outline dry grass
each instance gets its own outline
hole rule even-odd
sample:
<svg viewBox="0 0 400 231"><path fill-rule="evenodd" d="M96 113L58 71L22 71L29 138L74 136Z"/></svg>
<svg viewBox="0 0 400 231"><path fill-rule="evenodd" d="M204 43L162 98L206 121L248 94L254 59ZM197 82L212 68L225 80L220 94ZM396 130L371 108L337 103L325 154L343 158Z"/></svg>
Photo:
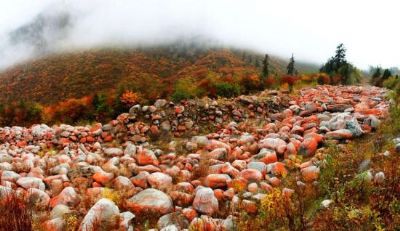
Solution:
<svg viewBox="0 0 400 231"><path fill-rule="evenodd" d="M11 193L6 193L6 195L0 199L0 231L25 231L32 230L32 207L25 202L24 198L20 197L13 192L9 192Z"/></svg>
<svg viewBox="0 0 400 231"><path fill-rule="evenodd" d="M210 159L207 151L202 151L200 155L200 159L198 164L199 165L195 167L193 173L193 179L197 179L206 177L208 175L210 163Z"/></svg>

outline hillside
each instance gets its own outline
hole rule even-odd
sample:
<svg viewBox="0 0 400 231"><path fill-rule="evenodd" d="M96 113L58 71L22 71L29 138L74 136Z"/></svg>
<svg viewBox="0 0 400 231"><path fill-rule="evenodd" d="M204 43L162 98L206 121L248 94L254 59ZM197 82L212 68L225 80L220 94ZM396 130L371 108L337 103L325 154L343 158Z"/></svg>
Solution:
<svg viewBox="0 0 400 231"><path fill-rule="evenodd" d="M161 94L153 98L168 95L172 90L173 86L177 79L188 76L199 78L205 77L211 71L224 76L240 75L260 72L263 55L248 51L208 48L169 46L165 47L146 48L126 50L116 49L89 50L84 52L56 54L26 63L20 64L6 70L0 74L0 103L23 100L27 100L44 104L53 104L69 98L79 98L99 92L110 93L125 85L134 83L139 90L155 85L159 88L154 90ZM287 61L274 57L270 60L272 72L281 73L285 70ZM297 67L300 72L305 71L315 70L314 65L300 65Z"/></svg>

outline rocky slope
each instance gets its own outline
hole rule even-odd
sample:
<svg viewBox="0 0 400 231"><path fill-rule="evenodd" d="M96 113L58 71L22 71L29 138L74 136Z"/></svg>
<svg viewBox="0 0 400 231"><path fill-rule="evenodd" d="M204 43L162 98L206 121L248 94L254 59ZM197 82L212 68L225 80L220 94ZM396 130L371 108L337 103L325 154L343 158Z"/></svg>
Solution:
<svg viewBox="0 0 400 231"><path fill-rule="evenodd" d="M157 100L154 105L137 105L107 124L96 124L84 126L74 126L64 125L49 127L43 124L30 127L0 127L0 198L4 198L8 193L13 192L35 202L35 214L47 230L61 230L69 225L67 216L77 216L77 226L84 230L92 230L98 226L132 231L133 226L140 227L147 220L158 222L150 224L161 230L181 230L190 227L208 227L212 230L233 230L237 210L256 214L261 199L275 188L281 188L289 197L294 189L284 187L282 181L287 175L299 173L297 183L314 184L318 179L322 157L319 149L326 141L341 142L361 136L377 128L381 120L388 115L388 103L384 98L386 90L374 87L348 86L318 86L303 89L296 95L288 95L282 92L266 91L258 95L242 96L233 99L185 101L181 104L174 104L165 100Z"/></svg>

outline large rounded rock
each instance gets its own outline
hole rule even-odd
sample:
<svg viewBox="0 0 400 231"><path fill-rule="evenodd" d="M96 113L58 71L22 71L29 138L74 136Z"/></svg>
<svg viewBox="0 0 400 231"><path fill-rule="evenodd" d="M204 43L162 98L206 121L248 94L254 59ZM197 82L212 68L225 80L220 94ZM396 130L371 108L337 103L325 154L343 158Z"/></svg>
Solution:
<svg viewBox="0 0 400 231"><path fill-rule="evenodd" d="M354 137L356 137L360 136L364 133L356 118L352 118L351 120L347 120L346 123L346 128L351 131Z"/></svg>
<svg viewBox="0 0 400 231"><path fill-rule="evenodd" d="M79 202L79 197L73 187L67 187L63 189L60 194L54 197L50 200L50 205L51 207L55 207L57 205L61 204L69 206L74 206L78 204Z"/></svg>
<svg viewBox="0 0 400 231"><path fill-rule="evenodd" d="M265 174L266 173L267 165L263 162L255 161L250 162L247 166L248 169L254 169L260 171L260 172Z"/></svg>
<svg viewBox="0 0 400 231"><path fill-rule="evenodd" d="M204 214L211 215L218 211L219 207L218 201L214 194L213 190L211 188L205 187L200 186L197 190L196 193L195 198L193 202L193 208L200 213Z"/></svg>
<svg viewBox="0 0 400 231"><path fill-rule="evenodd" d="M104 154L107 156L113 157L114 156L119 156L123 155L124 152L119 148L108 148L104 149Z"/></svg>
<svg viewBox="0 0 400 231"><path fill-rule="evenodd" d="M41 179L40 178L32 177L22 177L17 180L17 184L26 189L32 188L36 188L41 190L44 191L45 189L45 185Z"/></svg>
<svg viewBox="0 0 400 231"><path fill-rule="evenodd" d="M227 156L228 153L226 148L217 148L208 153L209 158L215 159L218 160L224 160Z"/></svg>
<svg viewBox="0 0 400 231"><path fill-rule="evenodd" d="M95 180L95 181L104 185L110 182L111 182L114 177L114 174L112 173L106 172L102 170L97 172L91 177Z"/></svg>
<svg viewBox="0 0 400 231"><path fill-rule="evenodd" d="M59 218L63 218L64 215L70 213L71 211L68 206L61 204L60 204L56 206L51 210L50 214L50 218L52 219Z"/></svg>
<svg viewBox="0 0 400 231"><path fill-rule="evenodd" d="M335 139L339 140L344 139L351 139L353 137L353 133L350 130L346 129L340 129L335 131L329 132L327 132L325 137L328 139Z"/></svg>
<svg viewBox="0 0 400 231"><path fill-rule="evenodd" d="M299 149L299 153L303 155L310 156L314 155L318 147L318 141L313 137L308 137L310 138L306 138L301 144Z"/></svg>
<svg viewBox="0 0 400 231"><path fill-rule="evenodd" d="M255 169L245 169L240 172L240 176L249 181L251 181L258 182L262 180L263 176L261 172L259 170Z"/></svg>
<svg viewBox="0 0 400 231"><path fill-rule="evenodd" d="M148 182L147 184L147 179L150 174L146 171L141 171L135 176L130 179L133 184L138 187L145 188L147 188Z"/></svg>
<svg viewBox="0 0 400 231"><path fill-rule="evenodd" d="M149 188L140 192L127 200L127 207L135 213L139 213L160 214L167 214L173 210L173 206L172 199L168 195L161 191L153 188Z"/></svg>
<svg viewBox="0 0 400 231"><path fill-rule="evenodd" d="M114 188L117 190L124 191L128 191L133 189L134 187L133 183L129 180L129 178L122 176L118 176L118 177L114 179L113 184L114 182Z"/></svg>
<svg viewBox="0 0 400 231"><path fill-rule="evenodd" d="M40 139L41 138L48 132L51 131L51 127L50 129L47 125L43 124L38 125L32 126L32 135L35 137Z"/></svg>
<svg viewBox="0 0 400 231"><path fill-rule="evenodd" d="M277 161L278 159L275 151L268 149L262 148L260 151L257 155L253 157L253 159L261 161L265 163L266 164L273 163Z"/></svg>
<svg viewBox="0 0 400 231"><path fill-rule="evenodd" d="M3 181L16 182L21 176L13 171L8 171L6 170L2 172L0 180Z"/></svg>
<svg viewBox="0 0 400 231"><path fill-rule="evenodd" d="M204 183L207 187L216 188L220 188L225 187L227 186L227 182L231 180L231 178L229 175L225 174L209 174L206 178Z"/></svg>
<svg viewBox="0 0 400 231"><path fill-rule="evenodd" d="M157 226L159 230L161 230L169 226L173 225L177 227L179 231L180 230L185 229L189 226L189 222L185 216L181 213L177 212L173 212L175 213L171 213L161 216L163 217L160 217L157 223Z"/></svg>
<svg viewBox="0 0 400 231"><path fill-rule="evenodd" d="M102 230L110 230L115 228L119 222L119 209L114 202L106 198L102 198L90 209L84 218L80 226L80 230L85 231L89 231L101 229Z"/></svg>
<svg viewBox="0 0 400 231"><path fill-rule="evenodd" d="M278 153L282 154L284 153L286 149L286 145L287 145L285 141L279 138L266 138L262 140L261 140L259 144L259 148L264 148L274 150Z"/></svg>
<svg viewBox="0 0 400 231"><path fill-rule="evenodd" d="M318 178L320 171L320 169L319 168L313 165L306 167L302 169L301 170L302 175L304 180L308 182L316 180Z"/></svg>
<svg viewBox="0 0 400 231"><path fill-rule="evenodd" d="M156 172L151 174L147 177L147 180L152 187L160 190L165 189L171 188L172 184L172 177L166 174L160 172Z"/></svg>
<svg viewBox="0 0 400 231"><path fill-rule="evenodd" d="M159 162L156 156L153 151L146 149L143 150L137 153L136 158L138 162L139 165L158 165L159 163Z"/></svg>
<svg viewBox="0 0 400 231"><path fill-rule="evenodd" d="M36 208L43 209L48 207L50 200L50 196L49 198L48 194L41 190L34 188L30 188L27 193L27 197L29 202L33 204Z"/></svg>
<svg viewBox="0 0 400 231"><path fill-rule="evenodd" d="M209 139L205 136L196 136L192 137L191 141L197 144L198 146L203 147L209 144L210 143Z"/></svg>
<svg viewBox="0 0 400 231"><path fill-rule="evenodd" d="M134 231L132 221L135 217L136 216L132 213L128 211L121 213L120 216L121 220L119 226L119 230Z"/></svg>
<svg viewBox="0 0 400 231"><path fill-rule="evenodd" d="M129 142L126 147L124 151L124 155L133 156L136 154L137 148L135 145L130 142Z"/></svg>

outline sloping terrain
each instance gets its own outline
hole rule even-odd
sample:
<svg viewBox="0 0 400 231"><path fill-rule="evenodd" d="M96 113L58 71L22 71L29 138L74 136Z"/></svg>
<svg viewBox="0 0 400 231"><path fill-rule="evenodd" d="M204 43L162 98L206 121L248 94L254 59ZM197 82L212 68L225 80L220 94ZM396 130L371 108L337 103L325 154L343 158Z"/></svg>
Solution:
<svg viewBox="0 0 400 231"><path fill-rule="evenodd" d="M245 51L232 51L227 49L201 48L194 48L188 49L176 48L170 47L147 48L127 50L112 49L92 50L83 52L56 54L12 67L0 74L0 103L5 103L22 100L35 102L43 104L53 104L71 98L79 98L99 92L110 93L127 83L150 87L155 83L159 88L160 96L164 96L171 92L175 81L182 77L205 77L209 71L224 75L243 75L243 73L258 73L263 56ZM271 72L282 73L286 66L285 61L272 57L271 64ZM313 69L312 65L299 66L298 70L307 69Z"/></svg>

